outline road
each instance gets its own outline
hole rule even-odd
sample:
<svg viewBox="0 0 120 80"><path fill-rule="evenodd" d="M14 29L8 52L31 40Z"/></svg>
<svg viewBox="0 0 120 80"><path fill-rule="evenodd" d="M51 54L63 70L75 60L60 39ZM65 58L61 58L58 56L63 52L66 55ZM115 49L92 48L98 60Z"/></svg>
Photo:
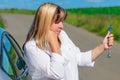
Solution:
<svg viewBox="0 0 120 80"><path fill-rule="evenodd" d="M107 58L107 51L102 54L96 61L95 66L93 68L83 67L79 68L79 70L80 80L120 80L120 61L119 63L120 59L120 43L119 45L116 41L115 44L111 49L112 51L112 56L111 58ZM35 16L29 15L12 14L4 14L2 13L1 15L5 22L6 28L7 31L13 35L13 36L20 45L21 46L22 46L24 42L28 31L31 24L32 24L33 18ZM81 50L82 51L86 51L92 49L99 44L100 44L103 39L103 37L98 36L87 31L83 29L75 27L66 23L64 23L64 29L72 40Z"/></svg>

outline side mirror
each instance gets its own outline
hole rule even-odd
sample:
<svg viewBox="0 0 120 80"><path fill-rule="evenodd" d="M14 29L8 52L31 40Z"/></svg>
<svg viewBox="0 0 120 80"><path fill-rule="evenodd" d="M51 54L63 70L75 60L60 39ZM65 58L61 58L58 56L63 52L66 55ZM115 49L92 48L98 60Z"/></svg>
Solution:
<svg viewBox="0 0 120 80"><path fill-rule="evenodd" d="M17 64L17 68L20 70L25 67L25 63L23 59L20 57L19 57L16 63Z"/></svg>

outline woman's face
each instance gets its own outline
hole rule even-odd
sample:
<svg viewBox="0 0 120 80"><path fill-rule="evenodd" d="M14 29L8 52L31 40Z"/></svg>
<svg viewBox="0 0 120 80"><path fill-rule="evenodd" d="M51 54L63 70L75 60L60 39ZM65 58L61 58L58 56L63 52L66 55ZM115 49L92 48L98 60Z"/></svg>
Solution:
<svg viewBox="0 0 120 80"><path fill-rule="evenodd" d="M55 23L54 21L50 27L50 30L54 32L58 35L59 35L59 34L63 28L63 22Z"/></svg>

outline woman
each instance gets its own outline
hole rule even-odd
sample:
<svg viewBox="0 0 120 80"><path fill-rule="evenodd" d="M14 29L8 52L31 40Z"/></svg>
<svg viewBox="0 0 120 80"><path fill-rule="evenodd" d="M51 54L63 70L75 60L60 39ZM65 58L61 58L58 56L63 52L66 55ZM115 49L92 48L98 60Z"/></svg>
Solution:
<svg viewBox="0 0 120 80"><path fill-rule="evenodd" d="M93 49L89 51L85 52L80 52L80 49L77 47L75 45L68 36L62 29L63 29L63 22L65 19L67 15L66 11L58 5L51 3L47 2L49 3L45 3L40 6L37 11L32 25L30 30L28 33L26 41L24 45L24 54L25 60L29 69L29 73L31 77L31 80L79 80L78 77L78 66L94 66L94 62L97 57L104 51L111 47L113 44L113 35L108 32L106 36L100 45Z"/></svg>

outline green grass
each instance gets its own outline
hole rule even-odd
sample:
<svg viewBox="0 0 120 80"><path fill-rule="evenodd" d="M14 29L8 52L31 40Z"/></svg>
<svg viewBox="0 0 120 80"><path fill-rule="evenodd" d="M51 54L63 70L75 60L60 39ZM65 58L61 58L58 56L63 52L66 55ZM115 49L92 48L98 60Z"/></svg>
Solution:
<svg viewBox="0 0 120 80"><path fill-rule="evenodd" d="M86 29L91 32L95 33L101 36L105 36L106 32L107 34L107 29L110 24L112 24L113 28L112 32L114 35L116 41L120 42L120 21L119 23L120 19L120 7L108 7L104 8L85 8L71 9L67 9L68 15L66 21L66 22L76 26L79 27Z"/></svg>
<svg viewBox="0 0 120 80"><path fill-rule="evenodd" d="M85 14L92 15L99 14L103 14L110 15L108 14L113 15L120 15L120 6L115 6L117 7L104 7L90 8L79 8L73 9L75 8L71 9L67 9L67 11L72 13L79 14Z"/></svg>
<svg viewBox="0 0 120 80"><path fill-rule="evenodd" d="M4 28L5 26L3 21L0 15L0 27Z"/></svg>
<svg viewBox="0 0 120 80"><path fill-rule="evenodd" d="M34 10L30 10L20 9L13 8L9 9L0 9L0 13L6 13L19 14L24 14L31 15L35 14L35 11Z"/></svg>

